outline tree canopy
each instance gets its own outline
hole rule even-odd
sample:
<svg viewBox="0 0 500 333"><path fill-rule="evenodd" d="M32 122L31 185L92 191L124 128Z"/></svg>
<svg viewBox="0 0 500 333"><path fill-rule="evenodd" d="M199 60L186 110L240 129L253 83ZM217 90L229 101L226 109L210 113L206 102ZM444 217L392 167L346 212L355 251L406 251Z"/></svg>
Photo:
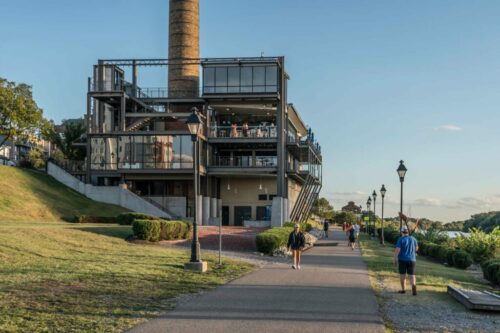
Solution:
<svg viewBox="0 0 500 333"><path fill-rule="evenodd" d="M0 77L0 134L2 138L0 141L0 147L5 144L8 140L26 140L36 135L44 135L47 130L51 125L43 116L43 110L38 107L32 96L32 88L28 85L23 83L17 84Z"/></svg>
<svg viewBox="0 0 500 333"><path fill-rule="evenodd" d="M320 198L315 201L312 211L313 213L314 214L322 218L329 219L333 218L333 212L334 208L333 207L326 198Z"/></svg>

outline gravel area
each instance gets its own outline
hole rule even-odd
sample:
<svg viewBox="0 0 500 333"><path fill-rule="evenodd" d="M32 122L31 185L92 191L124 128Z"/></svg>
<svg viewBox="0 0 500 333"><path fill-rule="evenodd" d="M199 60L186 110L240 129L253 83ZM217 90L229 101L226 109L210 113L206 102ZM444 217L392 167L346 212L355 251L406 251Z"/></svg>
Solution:
<svg viewBox="0 0 500 333"><path fill-rule="evenodd" d="M452 299L447 294L439 293L440 297L436 297L430 292L424 292L415 297L411 295L411 292L403 295L397 293L398 287L391 283L389 285L386 280L379 280L375 283L379 301L384 318L389 325L397 332L500 332L500 314L488 312L479 312L467 310L464 306Z"/></svg>

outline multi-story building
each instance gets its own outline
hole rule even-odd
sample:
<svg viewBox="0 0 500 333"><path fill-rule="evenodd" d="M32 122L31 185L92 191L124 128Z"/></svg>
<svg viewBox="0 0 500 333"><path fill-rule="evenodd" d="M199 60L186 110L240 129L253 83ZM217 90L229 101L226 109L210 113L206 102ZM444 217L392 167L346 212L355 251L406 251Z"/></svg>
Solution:
<svg viewBox="0 0 500 333"><path fill-rule="evenodd" d="M232 58L199 59L198 46L198 1L170 1L170 22L169 59L133 59L99 60L88 83L87 112L87 152L86 181L95 185L109 185L126 184L129 189L162 209L171 216L193 218L194 193L193 186L193 144L185 122L193 109L198 110L203 123L198 146L199 160L198 223L211 224L221 219L223 225L276 226L288 221L301 221L307 218L321 187L322 171L322 160L320 147L311 131L302 120L296 107L287 101L287 76L284 57ZM168 83L161 87L146 87L140 84L148 78L138 75L145 67L152 78L151 68L167 73L168 68Z"/></svg>

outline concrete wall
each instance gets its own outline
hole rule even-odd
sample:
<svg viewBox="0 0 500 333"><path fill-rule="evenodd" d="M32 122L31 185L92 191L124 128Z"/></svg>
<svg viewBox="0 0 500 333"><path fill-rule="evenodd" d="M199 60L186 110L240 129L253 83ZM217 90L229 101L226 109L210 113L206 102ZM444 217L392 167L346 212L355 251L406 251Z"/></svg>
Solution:
<svg viewBox="0 0 500 333"><path fill-rule="evenodd" d="M176 217L182 218L186 218L186 197L172 196L163 197L161 196L150 196L149 198L157 203L163 207L169 212Z"/></svg>
<svg viewBox="0 0 500 333"><path fill-rule="evenodd" d="M172 218L169 214L165 212L143 199L139 196L119 186L95 186L83 183L61 168L50 162L48 162L47 167L48 174L67 186L93 200L106 203L118 205L133 211L144 213L167 218Z"/></svg>
<svg viewBox="0 0 500 333"><path fill-rule="evenodd" d="M231 179L223 178L221 185L221 194L222 206L229 206L229 225L234 225L234 206L251 206L251 219L256 221L256 211L258 206L267 206L272 205L272 200L268 200L264 201L258 200L259 195L263 194L272 195L276 195L277 187L275 178L262 178L262 181L258 178L229 178ZM230 190L227 189L228 181L230 185ZM259 184L262 184L262 190L259 189Z"/></svg>

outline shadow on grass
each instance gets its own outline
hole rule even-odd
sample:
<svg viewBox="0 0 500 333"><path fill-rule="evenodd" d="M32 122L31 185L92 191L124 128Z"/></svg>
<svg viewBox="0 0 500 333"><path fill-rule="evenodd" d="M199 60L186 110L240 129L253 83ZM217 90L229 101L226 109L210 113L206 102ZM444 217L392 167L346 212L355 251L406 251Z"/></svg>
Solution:
<svg viewBox="0 0 500 333"><path fill-rule="evenodd" d="M98 225L100 226L93 225L85 226L85 225L77 227L76 229L81 231L88 232L100 235L108 236L122 239L126 239L133 235L131 226L123 225L111 224L109 225Z"/></svg>

